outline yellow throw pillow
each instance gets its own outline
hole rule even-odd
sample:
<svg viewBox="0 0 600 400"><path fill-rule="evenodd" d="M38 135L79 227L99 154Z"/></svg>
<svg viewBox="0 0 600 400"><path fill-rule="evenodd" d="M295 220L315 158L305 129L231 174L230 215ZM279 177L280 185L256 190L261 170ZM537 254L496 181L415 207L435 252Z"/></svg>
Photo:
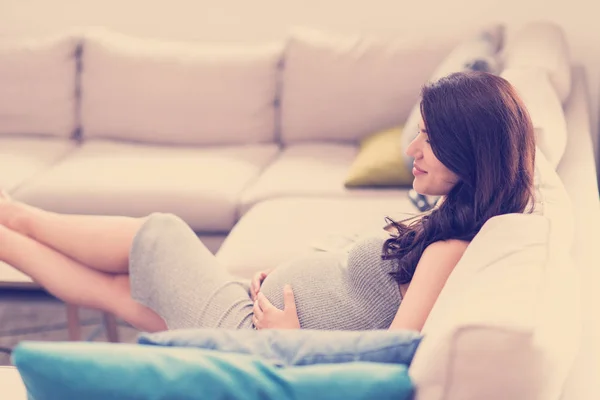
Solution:
<svg viewBox="0 0 600 400"><path fill-rule="evenodd" d="M406 166L403 150L400 146L401 141L402 127L396 127L382 131L377 132L365 138L361 141L359 153L351 166L345 181L345 187L349 188L368 187L388 187L411 186L413 181L412 171Z"/></svg>

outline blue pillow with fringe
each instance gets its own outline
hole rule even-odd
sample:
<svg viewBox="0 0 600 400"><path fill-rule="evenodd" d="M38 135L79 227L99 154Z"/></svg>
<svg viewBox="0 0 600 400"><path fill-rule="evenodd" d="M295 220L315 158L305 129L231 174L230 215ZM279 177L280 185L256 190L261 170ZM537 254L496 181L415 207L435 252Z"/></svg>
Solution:
<svg viewBox="0 0 600 400"><path fill-rule="evenodd" d="M121 399L247 399L251 400L288 399L304 399L315 400L341 398L346 400L371 399L410 400L414 394L414 389L405 365L358 362L285 367L278 367L257 357L246 355L193 348L183 348L92 342L25 342L17 346L12 355L13 362L18 369L31 399L44 400L84 399L88 400Z"/></svg>

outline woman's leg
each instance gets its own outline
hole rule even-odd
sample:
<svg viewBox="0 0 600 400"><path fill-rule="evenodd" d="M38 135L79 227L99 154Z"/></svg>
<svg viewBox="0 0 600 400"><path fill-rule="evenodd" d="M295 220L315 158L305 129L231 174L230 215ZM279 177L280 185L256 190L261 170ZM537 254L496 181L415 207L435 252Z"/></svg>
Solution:
<svg viewBox="0 0 600 400"><path fill-rule="evenodd" d="M131 298L129 286L129 277L125 275L113 275L92 269L32 239L0 225L0 259L27 274L50 293L62 300L69 303L110 312L126 321L141 330L150 332L161 331L167 328L165 323L160 316L150 309L138 303Z"/></svg>
<svg viewBox="0 0 600 400"><path fill-rule="evenodd" d="M134 236L146 218L136 218L119 216L74 215L62 214L47 211L12 200L4 194L0 199L0 223L15 231L62 253L84 265L105 272L109 272L114 274L127 273L129 261L129 253Z"/></svg>

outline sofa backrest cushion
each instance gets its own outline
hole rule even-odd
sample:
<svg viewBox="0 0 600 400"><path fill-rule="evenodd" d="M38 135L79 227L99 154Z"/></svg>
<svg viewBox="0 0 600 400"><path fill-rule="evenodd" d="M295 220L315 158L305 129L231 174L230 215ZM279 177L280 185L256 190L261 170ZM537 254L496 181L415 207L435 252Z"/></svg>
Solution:
<svg viewBox="0 0 600 400"><path fill-rule="evenodd" d="M315 140L339 142L355 142L372 133L400 125L407 117L418 95L421 85L447 53L451 43L442 39L387 38L364 35L345 35L303 28L295 28L289 33L285 54L285 62L282 79L281 110L281 139L286 144Z"/></svg>
<svg viewBox="0 0 600 400"><path fill-rule="evenodd" d="M69 138L73 136L77 127L76 102L76 78L78 38L70 33L62 33L54 36L35 39L5 39L0 42L0 86L2 93L0 97L0 135L36 135Z"/></svg>
<svg viewBox="0 0 600 400"><path fill-rule="evenodd" d="M82 95L81 109L84 138L111 138L142 142L192 145L245 144L275 141L275 108L277 77L284 44L270 44L251 46L213 45L135 38L102 29L85 31L82 62L83 70L81 79Z"/></svg>
<svg viewBox="0 0 600 400"><path fill-rule="evenodd" d="M556 169L566 149L568 133L566 121L560 98L550 80L547 71L538 67L519 68L513 67L504 70L501 75L517 90L529 113L536 132L536 142L552 166Z"/></svg>
<svg viewBox="0 0 600 400"><path fill-rule="evenodd" d="M573 235L571 206L561 181L539 150L536 164L536 211L532 214L512 214L495 217L489 220L472 242L445 285L422 331L425 337L415 355L410 372L418 388L417 400L488 399L558 399L578 350L580 341L581 321L577 271L570 256Z"/></svg>
<svg viewBox="0 0 600 400"><path fill-rule="evenodd" d="M550 80L554 86L561 101L564 105L570 94L571 90L571 58L568 43L563 29L555 23L546 21L536 21L527 24L512 35L507 35L506 44L502 52L504 68L529 67L537 67L545 69L548 73Z"/></svg>

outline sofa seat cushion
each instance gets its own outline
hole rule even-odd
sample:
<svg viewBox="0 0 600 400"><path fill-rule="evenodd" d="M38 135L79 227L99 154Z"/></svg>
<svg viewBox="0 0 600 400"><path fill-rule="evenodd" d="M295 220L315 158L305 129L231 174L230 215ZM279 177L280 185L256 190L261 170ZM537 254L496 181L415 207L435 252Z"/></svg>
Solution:
<svg viewBox="0 0 600 400"><path fill-rule="evenodd" d="M344 199L310 198L285 198L269 200L259 203L241 218L225 240L217 253L218 260L233 274L249 278L256 272L272 268L283 262L306 253L316 251L333 251L342 250L353 243L360 235L379 231L384 234L382 227L386 224L385 217L400 218L406 213L418 212L409 200L405 191L398 196L385 198L348 198Z"/></svg>
<svg viewBox="0 0 600 400"><path fill-rule="evenodd" d="M227 232L234 224L237 218L237 201L242 191L274 157L278 150L277 145L258 145L203 148L157 146L99 140L88 142L61 163L37 176L27 185L15 193L15 197L34 205L58 212L142 216L155 212L172 212L182 217L194 230L204 232Z"/></svg>
<svg viewBox="0 0 600 400"><path fill-rule="evenodd" d="M267 168L256 182L243 193L240 204L240 210L243 214L257 203L263 200L281 197L330 197L337 198L360 197L386 197L396 199L405 195L406 190L400 189L350 189L345 187L345 181L359 150L358 146L351 144L336 144L312 142L295 144L285 147L276 160Z"/></svg>
<svg viewBox="0 0 600 400"><path fill-rule="evenodd" d="M75 143L65 139L41 137L20 137L13 136L9 137L0 137L0 188L10 193L22 185L28 182L36 176L44 171L64 157L76 147Z"/></svg>

